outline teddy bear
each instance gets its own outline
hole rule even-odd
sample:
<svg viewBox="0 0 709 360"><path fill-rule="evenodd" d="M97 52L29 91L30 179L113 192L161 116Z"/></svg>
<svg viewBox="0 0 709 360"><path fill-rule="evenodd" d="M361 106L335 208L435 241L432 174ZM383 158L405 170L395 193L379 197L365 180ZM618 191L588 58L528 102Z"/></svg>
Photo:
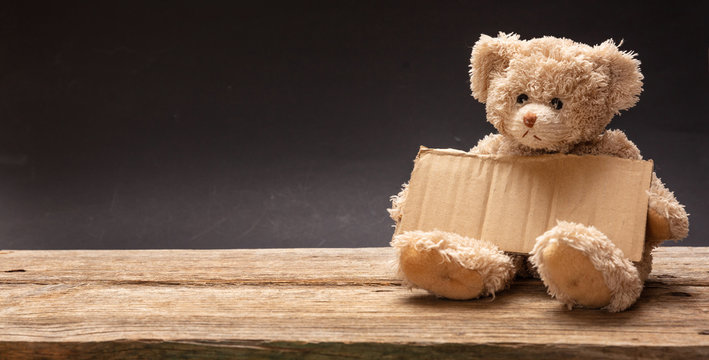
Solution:
<svg viewBox="0 0 709 360"><path fill-rule="evenodd" d="M487 119L499 132L487 135L470 150L472 154L496 156L532 156L548 154L602 155L631 159L642 159L639 149L619 130L605 129L614 116L635 105L642 90L642 76L635 53L620 50L612 39L591 47L565 38L545 37L523 40L516 34L499 33L497 37L482 35L473 47L469 71L472 96L486 106ZM624 311L635 303L651 270L652 250L666 240L679 240L687 237L689 222L684 208L653 171L650 188L644 251L640 261L630 261L606 235L590 224L575 223L558 219L555 226L537 237L532 252L524 255L505 253L492 243L442 231L406 231L394 236L390 245L395 248L398 273L406 286L423 289L443 298L463 300L492 295L510 286L513 278L532 276L540 278L550 295L571 309L575 307L598 308L613 312ZM392 197L391 218L399 224L409 185L404 184L400 193Z"/></svg>

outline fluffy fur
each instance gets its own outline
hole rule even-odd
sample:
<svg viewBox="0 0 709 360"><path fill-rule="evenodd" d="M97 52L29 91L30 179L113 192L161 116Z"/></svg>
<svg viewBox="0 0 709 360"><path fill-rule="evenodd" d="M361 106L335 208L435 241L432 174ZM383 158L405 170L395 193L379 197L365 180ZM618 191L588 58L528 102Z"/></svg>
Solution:
<svg viewBox="0 0 709 360"><path fill-rule="evenodd" d="M482 138L469 152L477 154L526 156L553 153L584 155L607 155L630 159L642 159L639 149L619 130L605 130L613 116L635 105L642 90L642 76L635 53L620 50L611 39L593 47L566 39L546 37L524 41L518 35L501 33L496 37L482 35L473 48L470 66L471 95L486 105L487 119L499 132ZM646 243L642 261L630 262L604 234L589 224L578 224L561 221L555 227L539 237L529 262L523 257L503 254L491 244L449 233L433 232L409 232L395 237L391 244L399 250L399 262L415 263L421 255L434 253L442 260L429 266L432 273L441 272L436 267L455 265L465 269L478 271L486 286L471 298L499 291L509 284L510 274L539 276L544 282L550 294L568 306L581 305L604 308L610 311L621 311L631 306L640 295L643 282L651 271L652 249L666 240L678 240L686 237L688 230L688 216L683 207L653 172L650 191ZM398 223L408 190L405 183L400 193L392 198L391 218ZM588 267L584 268L561 257L553 259L554 253L580 255ZM445 289L446 283L437 282L435 289ZM400 274L406 281L408 274L401 270ZM608 300L597 294L608 293Z"/></svg>
<svg viewBox="0 0 709 360"><path fill-rule="evenodd" d="M476 240L453 233L437 231L430 232L414 231L405 232L394 237L391 244L397 251L399 258L406 250L413 250L417 252L430 252L434 251L440 254L443 261L456 264L466 269L477 271L482 278L483 285L482 290L478 295L491 295L505 288L509 281L514 276L515 270L512 259L494 245L488 242ZM419 287L416 283L407 277L400 266L398 270L399 275L407 280L405 284L410 287Z"/></svg>
<svg viewBox="0 0 709 360"><path fill-rule="evenodd" d="M547 285L549 294L571 307L576 304L577 300L570 297L561 290L558 285L550 279L551 275L546 266L543 254L544 249L554 242L576 249L586 255L595 269L601 274L610 293L610 302L604 308L614 312L624 310L634 303L642 289L642 282L639 276L638 271L630 261L624 258L623 253L601 232L592 226L588 226L562 221L556 226L539 237L531 253L530 260L538 270L540 277Z"/></svg>
<svg viewBox="0 0 709 360"><path fill-rule="evenodd" d="M633 106L637 101L642 88L642 75L639 70L639 62L632 53L619 51L612 40L593 47L566 39L547 37L522 42L517 35L500 34L496 39L483 35L473 48L470 73L472 94L477 99L486 104L487 118L502 134L514 138L519 144L528 148L562 152L566 152L578 142L591 141L602 132L615 114ZM522 121L522 117L530 111L538 116L534 127L528 128ZM563 105L560 110L550 105L553 99L560 99ZM523 93L528 99L521 103L516 100Z"/></svg>

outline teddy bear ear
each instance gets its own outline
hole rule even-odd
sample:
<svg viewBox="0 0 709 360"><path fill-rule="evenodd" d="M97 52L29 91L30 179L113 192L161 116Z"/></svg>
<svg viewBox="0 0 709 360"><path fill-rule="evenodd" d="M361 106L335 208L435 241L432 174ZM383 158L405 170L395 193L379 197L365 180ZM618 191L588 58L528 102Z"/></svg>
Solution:
<svg viewBox="0 0 709 360"><path fill-rule="evenodd" d="M511 58L517 52L523 41L519 40L519 35L511 33L507 34L501 32L495 38L482 34L480 38L473 47L470 63L470 71L469 71L472 94L474 98L485 104L487 98L490 81L495 77L501 75L507 67Z"/></svg>
<svg viewBox="0 0 709 360"><path fill-rule="evenodd" d="M609 91L608 104L615 112L628 109L634 106L637 102L642 91L642 84L643 76L640 70L640 61L635 58L637 54L630 52L626 52L619 50L617 45L612 40L608 40L603 43L594 47L593 49L596 65L601 69L608 74L608 81Z"/></svg>

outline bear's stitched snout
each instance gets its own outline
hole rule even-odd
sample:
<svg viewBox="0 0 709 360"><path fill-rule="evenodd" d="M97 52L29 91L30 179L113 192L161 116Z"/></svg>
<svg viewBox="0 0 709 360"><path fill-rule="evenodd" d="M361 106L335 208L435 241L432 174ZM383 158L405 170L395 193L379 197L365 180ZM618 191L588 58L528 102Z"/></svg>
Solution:
<svg viewBox="0 0 709 360"><path fill-rule="evenodd" d="M526 127L532 128L534 125L537 119L537 115L531 112L527 112L523 117L523 121Z"/></svg>

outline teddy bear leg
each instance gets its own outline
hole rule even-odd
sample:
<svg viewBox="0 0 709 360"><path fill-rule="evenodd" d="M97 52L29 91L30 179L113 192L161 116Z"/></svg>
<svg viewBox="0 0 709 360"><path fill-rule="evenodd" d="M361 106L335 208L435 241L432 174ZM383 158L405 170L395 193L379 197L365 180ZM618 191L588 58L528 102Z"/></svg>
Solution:
<svg viewBox="0 0 709 360"><path fill-rule="evenodd" d="M631 306L641 294L643 283L637 270L631 261L625 258L622 252L601 232L593 227L567 222L559 222L555 227L538 237L530 259L536 268L549 293L570 308L576 305L593 308L603 308L612 312L622 311Z"/></svg>
<svg viewBox="0 0 709 360"><path fill-rule="evenodd" d="M395 236L391 244L397 251L399 275L407 286L421 288L441 297L459 300L471 299L494 293L504 288L515 273L515 267L511 258L492 244L443 231L409 231Z"/></svg>

